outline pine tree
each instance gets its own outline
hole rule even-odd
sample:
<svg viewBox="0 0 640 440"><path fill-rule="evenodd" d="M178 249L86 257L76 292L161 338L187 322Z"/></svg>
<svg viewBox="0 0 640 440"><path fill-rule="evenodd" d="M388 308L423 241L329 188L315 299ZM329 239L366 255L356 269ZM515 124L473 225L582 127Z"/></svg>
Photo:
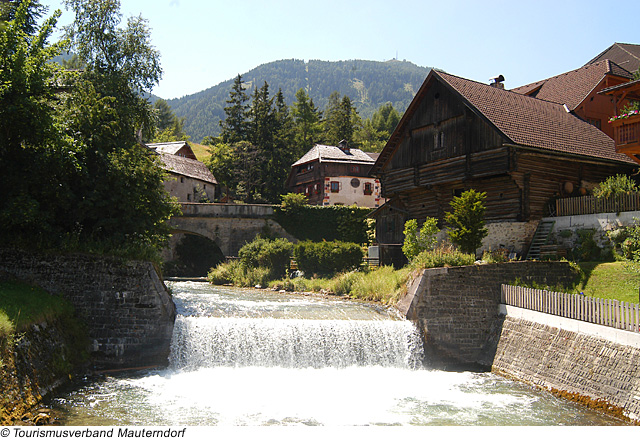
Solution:
<svg viewBox="0 0 640 440"><path fill-rule="evenodd" d="M226 101L228 105L224 110L226 116L224 121L220 121L221 130L221 136L224 142L229 143L233 143L245 140L248 140L248 106L247 102L249 99L244 90L242 76L238 75L235 80L228 100Z"/></svg>
<svg viewBox="0 0 640 440"><path fill-rule="evenodd" d="M296 156L301 156L312 147L314 143L320 141L320 134L322 130L321 119L322 121L322 114L315 106L312 99L308 95L304 89L299 89L296 95L296 100L293 104L292 109L293 122L294 122Z"/></svg>

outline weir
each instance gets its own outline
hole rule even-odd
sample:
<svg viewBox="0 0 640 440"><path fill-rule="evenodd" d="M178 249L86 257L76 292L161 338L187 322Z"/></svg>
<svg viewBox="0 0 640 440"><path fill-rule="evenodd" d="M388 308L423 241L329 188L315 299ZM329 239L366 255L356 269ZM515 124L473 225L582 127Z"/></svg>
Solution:
<svg viewBox="0 0 640 440"><path fill-rule="evenodd" d="M232 367L335 368L376 366L402 368L419 368L422 358L421 341L414 325L408 321L372 321L239 318L179 317L175 323L169 367L191 369L222 366Z"/></svg>
<svg viewBox="0 0 640 440"><path fill-rule="evenodd" d="M429 369L424 366L421 340L413 323L405 320L395 310L372 304L331 298L282 294L264 291L214 287L205 283L182 282L170 284L177 311L168 367L144 372L125 372L96 379L57 399L55 408L67 415L61 424L108 425L205 425L228 426L302 425L343 426L400 425L564 425L615 424L619 422L594 411L559 402L550 395L490 373L456 372Z"/></svg>

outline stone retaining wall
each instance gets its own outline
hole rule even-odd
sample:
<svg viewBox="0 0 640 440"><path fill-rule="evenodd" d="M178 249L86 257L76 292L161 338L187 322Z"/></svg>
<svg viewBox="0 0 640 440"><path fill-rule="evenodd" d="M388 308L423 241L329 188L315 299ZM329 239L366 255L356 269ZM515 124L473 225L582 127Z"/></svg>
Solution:
<svg viewBox="0 0 640 440"><path fill-rule="evenodd" d="M637 421L640 416L640 348L621 344L589 334L574 332L522 319L507 316L503 323L492 369L496 373L542 388L591 405L605 403L599 407L606 411L620 409L623 415Z"/></svg>
<svg viewBox="0 0 640 440"><path fill-rule="evenodd" d="M407 318L415 321L422 333L427 357L432 360L433 365L443 366L452 365L469 367L474 365L487 369L491 367L497 343L501 318L499 312L501 285L519 279L527 283L534 282L551 286L571 284L575 279L576 274L568 263L524 261L507 263L430 269L425 270L410 283L407 295L399 302L398 307Z"/></svg>
<svg viewBox="0 0 640 440"><path fill-rule="evenodd" d="M55 390L69 382L72 374L85 367L86 360L82 335L77 332L77 323L71 322L72 318L63 316L47 320L31 326L14 337L0 339L0 360L2 364L0 371L0 425L8 425L18 423L25 423L29 424L47 422L47 414L30 413L35 406L41 403L44 398L51 395Z"/></svg>
<svg viewBox="0 0 640 440"><path fill-rule="evenodd" d="M22 280L38 285L50 293L61 295L72 303L79 317L88 327L92 362L96 369L108 369L167 365L175 315L175 306L171 297L154 266L148 262L135 261L127 262L116 259L84 255L51 255L33 254L17 250L1 249L0 254L0 270Z"/></svg>

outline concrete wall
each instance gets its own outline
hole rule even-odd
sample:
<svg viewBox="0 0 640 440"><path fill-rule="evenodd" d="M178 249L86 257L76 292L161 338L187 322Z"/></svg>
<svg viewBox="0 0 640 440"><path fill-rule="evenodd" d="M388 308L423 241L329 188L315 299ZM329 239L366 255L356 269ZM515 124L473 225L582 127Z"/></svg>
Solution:
<svg viewBox="0 0 640 440"><path fill-rule="evenodd" d="M576 274L568 263L525 261L509 263L428 269L421 272L410 284L407 295L399 302L398 307L407 318L415 321L422 333L426 352L433 365L442 366L475 366L487 369L491 367L497 343L495 335L501 323L499 312L501 284L512 282L518 278L525 282L533 282L554 286L560 284L570 284L575 278Z"/></svg>
<svg viewBox="0 0 640 440"><path fill-rule="evenodd" d="M206 200L213 201L215 198L215 184L197 179L173 173L171 173L169 178L164 181L164 188L170 195L177 198L179 202L205 202Z"/></svg>
<svg viewBox="0 0 640 440"><path fill-rule="evenodd" d="M628 211L630 212L612 213L605 213L574 216L550 217L543 220L555 222L552 239L561 247L569 249L574 247L577 244L578 236L575 231L587 229L595 230L594 239L599 246L604 247L610 247L610 243L606 235L607 232L621 227L633 225L636 219L640 219L640 211ZM572 233L564 235L563 231Z"/></svg>
<svg viewBox="0 0 640 440"><path fill-rule="evenodd" d="M171 297L154 266L147 262L126 262L114 259L83 255L43 255L8 249L0 249L0 270L22 280L36 284L52 294L61 295L72 303L80 319L88 326L92 361L97 369L103 369L167 365L176 307Z"/></svg>

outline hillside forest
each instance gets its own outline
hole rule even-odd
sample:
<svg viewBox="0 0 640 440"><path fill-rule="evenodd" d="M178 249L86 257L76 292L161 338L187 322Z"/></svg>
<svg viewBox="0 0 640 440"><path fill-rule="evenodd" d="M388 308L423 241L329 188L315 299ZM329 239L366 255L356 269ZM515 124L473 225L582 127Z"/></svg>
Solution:
<svg viewBox="0 0 640 440"><path fill-rule="evenodd" d="M361 118L368 119L383 105L389 103L401 114L406 109L429 72L430 67L421 67L407 61L391 60L385 62L361 60L339 61L304 60L290 59L263 64L241 75L248 93L267 82L274 91L281 90L285 104L290 106L295 102L298 91L302 88L318 108L323 110L329 105L332 93L336 92L342 96L348 96ZM180 98L167 100L177 117L185 120L184 130L194 142L199 142L207 136L216 136L220 134L220 123L225 117L224 107L234 80L230 79L203 91Z"/></svg>

